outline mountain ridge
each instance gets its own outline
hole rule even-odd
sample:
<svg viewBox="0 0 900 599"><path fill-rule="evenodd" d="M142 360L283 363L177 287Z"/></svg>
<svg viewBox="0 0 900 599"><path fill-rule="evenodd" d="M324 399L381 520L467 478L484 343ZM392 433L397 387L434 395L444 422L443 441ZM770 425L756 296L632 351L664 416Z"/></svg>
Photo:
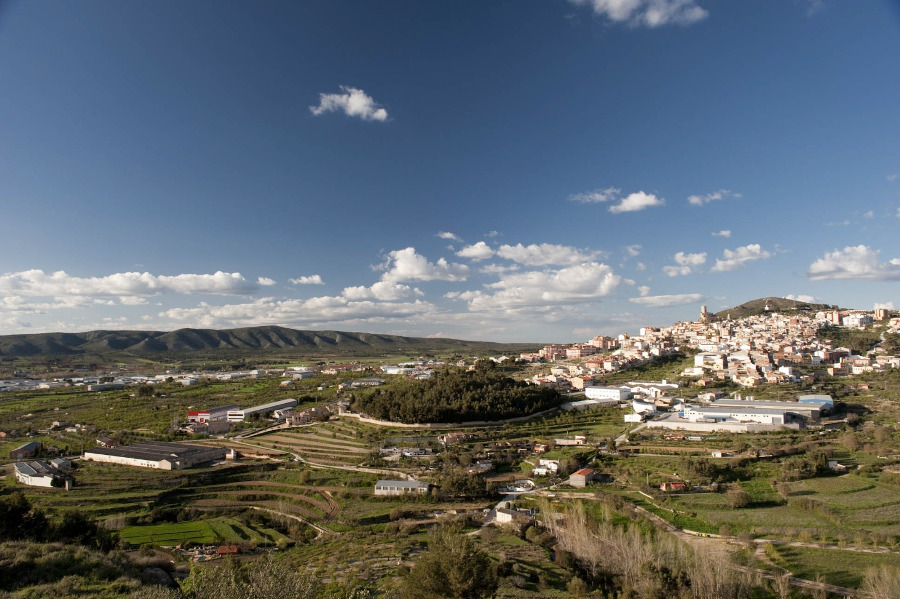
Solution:
<svg viewBox="0 0 900 599"><path fill-rule="evenodd" d="M412 350L464 348L480 349L493 348L500 350L505 348L535 346L540 344L517 343L513 344L438 338L428 338L360 332L300 330L277 326L261 326L230 329L204 329L186 328L173 331L97 330L78 333L45 333L0 335L0 357L73 356L115 352L122 352L137 355L181 354L208 351L246 351L325 350L354 352L381 350Z"/></svg>

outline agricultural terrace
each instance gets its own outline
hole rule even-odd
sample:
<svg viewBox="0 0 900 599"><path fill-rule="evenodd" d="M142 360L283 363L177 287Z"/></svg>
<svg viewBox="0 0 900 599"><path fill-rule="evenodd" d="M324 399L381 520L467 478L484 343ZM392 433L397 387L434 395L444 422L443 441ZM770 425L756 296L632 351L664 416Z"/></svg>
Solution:
<svg viewBox="0 0 900 599"><path fill-rule="evenodd" d="M188 543L204 544L221 543L249 543L256 546L269 546L281 544L288 537L273 528L255 523L246 523L234 518L216 517L211 519L182 522L127 526L118 532L122 540L134 546L148 545L165 546L184 545Z"/></svg>
<svg viewBox="0 0 900 599"><path fill-rule="evenodd" d="M333 420L308 426L282 430L251 438L247 442L257 445L300 455L303 459L316 464L339 466L354 466L366 461L373 451L378 451L378 444L372 440L374 430L371 426L363 425L350 419Z"/></svg>

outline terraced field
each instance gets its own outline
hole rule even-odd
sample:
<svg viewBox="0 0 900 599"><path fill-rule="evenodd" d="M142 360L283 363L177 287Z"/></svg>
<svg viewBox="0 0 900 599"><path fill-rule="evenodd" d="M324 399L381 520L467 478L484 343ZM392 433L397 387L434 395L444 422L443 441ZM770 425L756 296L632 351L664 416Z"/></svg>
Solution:
<svg viewBox="0 0 900 599"><path fill-rule="evenodd" d="M202 511L260 509L300 519L317 526L326 525L337 518L341 510L340 505L332 496L343 488L335 486L323 486L299 483L302 479L298 470L256 469L235 468L228 471L221 472L179 490L168 500Z"/></svg>
<svg viewBox="0 0 900 599"><path fill-rule="evenodd" d="M355 423L330 421L312 426L279 431L253 438L251 442L262 446L298 454L308 461L320 464L344 466L357 465L364 461L373 449L372 443L366 440L363 434L364 429Z"/></svg>
<svg viewBox="0 0 900 599"><path fill-rule="evenodd" d="M231 518L221 517L189 522L133 526L126 527L120 531L121 538L133 545L175 545L187 542L201 543L230 542L252 542L257 544L272 545L285 538L283 534L273 529L250 524L245 524Z"/></svg>

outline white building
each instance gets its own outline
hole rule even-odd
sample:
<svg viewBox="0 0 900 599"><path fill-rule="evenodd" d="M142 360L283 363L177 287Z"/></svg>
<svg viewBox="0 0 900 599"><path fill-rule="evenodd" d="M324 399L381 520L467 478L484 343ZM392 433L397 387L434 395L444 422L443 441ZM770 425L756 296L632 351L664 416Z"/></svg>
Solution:
<svg viewBox="0 0 900 599"><path fill-rule="evenodd" d="M584 392L586 398L606 403L616 403L630 399L632 396L632 391L625 387L614 387L594 386L592 387L585 387Z"/></svg>
<svg viewBox="0 0 900 599"><path fill-rule="evenodd" d="M297 399L285 399L264 404L248 408L236 410L229 410L227 413L227 420L230 422L242 422L249 416L253 414L259 414L263 415L276 410L282 410L294 407L298 404Z"/></svg>
<svg viewBox="0 0 900 599"><path fill-rule="evenodd" d="M431 486L428 482L416 481L380 480L375 483L374 495L379 496L401 496L409 494L420 495L426 495L430 490Z"/></svg>
<svg viewBox="0 0 900 599"><path fill-rule="evenodd" d="M225 448L200 445L158 442L147 442L127 446L111 448L98 447L85 451L82 458L86 460L166 470L179 470L219 460L224 459L227 452Z"/></svg>

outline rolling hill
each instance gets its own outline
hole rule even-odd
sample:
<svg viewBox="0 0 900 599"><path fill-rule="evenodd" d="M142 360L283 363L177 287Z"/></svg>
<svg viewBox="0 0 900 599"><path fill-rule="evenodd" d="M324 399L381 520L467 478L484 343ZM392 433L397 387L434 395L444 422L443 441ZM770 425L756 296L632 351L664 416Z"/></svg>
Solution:
<svg viewBox="0 0 900 599"><path fill-rule="evenodd" d="M789 313L793 312L814 313L821 310L829 310L836 307L826 304L810 303L778 297L767 297L749 301L737 306L719 312L714 315L721 320L729 317L735 320L751 316L767 313L766 306L769 308L768 312Z"/></svg>

